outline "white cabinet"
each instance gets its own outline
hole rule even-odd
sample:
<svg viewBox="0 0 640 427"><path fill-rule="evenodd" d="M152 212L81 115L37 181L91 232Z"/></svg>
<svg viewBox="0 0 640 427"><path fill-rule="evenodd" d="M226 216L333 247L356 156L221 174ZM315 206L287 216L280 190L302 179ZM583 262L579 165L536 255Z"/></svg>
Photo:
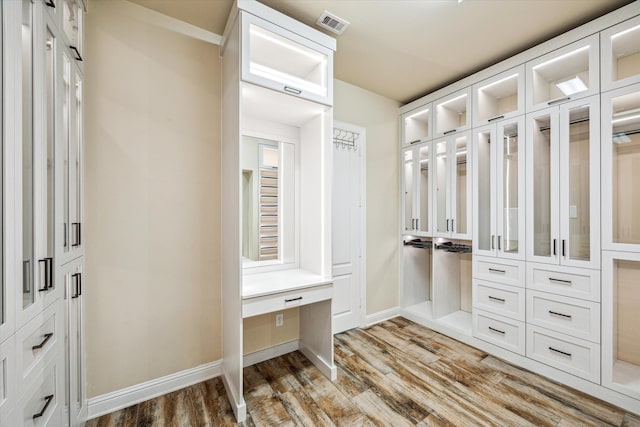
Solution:
<svg viewBox="0 0 640 427"><path fill-rule="evenodd" d="M640 399L640 328L638 328L638 312L640 305L640 253L636 253L612 251L603 251L603 266L602 275L603 281L602 304L602 355L603 359L602 384L607 387L630 396L636 399Z"/></svg>
<svg viewBox="0 0 640 427"><path fill-rule="evenodd" d="M473 127L479 127L500 120L506 119L524 114L525 110L525 98L524 94L525 78L525 66L521 65L473 85Z"/></svg>
<svg viewBox="0 0 640 427"><path fill-rule="evenodd" d="M401 116L402 135L401 137L402 145L405 146L428 141L432 138L433 128L433 113L432 104L426 105L406 113Z"/></svg>
<svg viewBox="0 0 640 427"><path fill-rule="evenodd" d="M403 190L402 194L403 200L402 204L403 210L403 233L411 235L428 236L432 234L431 210L432 188L432 170L430 167L431 157L430 155L432 146L430 141L411 148L406 149L402 152L403 158Z"/></svg>
<svg viewBox="0 0 640 427"><path fill-rule="evenodd" d="M602 94L602 187L603 249L633 251L640 251L640 187L636 185L640 170L640 84L635 84Z"/></svg>
<svg viewBox="0 0 640 427"><path fill-rule="evenodd" d="M335 47L335 41L332 49L315 42L310 39L250 13L244 13L242 17L242 80L264 86L279 91L329 105L333 104L333 51Z"/></svg>
<svg viewBox="0 0 640 427"><path fill-rule="evenodd" d="M600 204L599 119L599 97L591 97L549 108L527 115L527 195L526 206L530 213L527 217L527 261L531 261L597 269L600 265Z"/></svg>
<svg viewBox="0 0 640 427"><path fill-rule="evenodd" d="M609 28L601 33L601 70L602 92L623 86L640 82L640 16L635 17Z"/></svg>
<svg viewBox="0 0 640 427"><path fill-rule="evenodd" d="M527 112L538 110L550 106L596 94L599 92L599 38L597 33L586 38L568 45L528 62L526 71L527 81L526 91L527 107Z"/></svg>
<svg viewBox="0 0 640 427"><path fill-rule="evenodd" d="M475 255L488 256L498 256L503 258L524 259L525 253L524 239L525 235L525 159L524 116L502 120L496 123L473 130L473 251Z"/></svg>
<svg viewBox="0 0 640 427"><path fill-rule="evenodd" d="M66 44L72 53L72 57L82 68L84 51L83 35L84 31L84 9L83 0L56 0L59 4L55 6L61 8L62 22L62 33L65 38Z"/></svg>
<svg viewBox="0 0 640 427"><path fill-rule="evenodd" d="M470 112L471 110L471 86L462 90L453 93L434 102L434 111L435 129L434 138L452 134L456 132L462 131L470 128L471 122Z"/></svg>
<svg viewBox="0 0 640 427"><path fill-rule="evenodd" d="M471 192L472 176L471 164L472 154L471 136L470 131L456 133L434 141L432 157L433 161L433 212L434 236L462 239L471 239L472 209L472 196Z"/></svg>

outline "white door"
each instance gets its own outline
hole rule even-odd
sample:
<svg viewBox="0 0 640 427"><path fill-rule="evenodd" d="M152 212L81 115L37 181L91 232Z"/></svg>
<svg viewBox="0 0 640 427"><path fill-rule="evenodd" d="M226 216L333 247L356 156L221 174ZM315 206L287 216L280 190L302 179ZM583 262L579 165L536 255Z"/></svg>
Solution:
<svg viewBox="0 0 640 427"><path fill-rule="evenodd" d="M364 223L362 214L364 210L363 172L365 129L341 123L336 123L334 131L333 166L332 233L332 251L333 261L332 270L334 285L333 314L333 332L337 333L360 326L363 298L362 291L363 271L363 231ZM353 135L359 136L353 142Z"/></svg>

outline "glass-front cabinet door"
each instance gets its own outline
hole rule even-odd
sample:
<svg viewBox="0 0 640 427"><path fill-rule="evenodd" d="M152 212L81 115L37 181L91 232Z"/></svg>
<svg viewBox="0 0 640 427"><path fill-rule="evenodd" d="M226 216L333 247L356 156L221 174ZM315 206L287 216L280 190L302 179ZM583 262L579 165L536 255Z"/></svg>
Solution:
<svg viewBox="0 0 640 427"><path fill-rule="evenodd" d="M433 178L434 186L433 190L434 236L464 239L471 239L471 210L472 206L471 187L471 135L468 131L459 133L434 141L433 146Z"/></svg>
<svg viewBox="0 0 640 427"><path fill-rule="evenodd" d="M242 41L242 80L332 106L333 100L333 50L327 47L285 29L244 11L241 15L243 36Z"/></svg>
<svg viewBox="0 0 640 427"><path fill-rule="evenodd" d="M533 111L599 93L599 38L596 34L535 59L527 64L526 75L526 89L527 111Z"/></svg>
<svg viewBox="0 0 640 427"><path fill-rule="evenodd" d="M402 135L402 146L417 144L431 139L432 133L432 105L428 103L428 105L401 115Z"/></svg>
<svg viewBox="0 0 640 427"><path fill-rule="evenodd" d="M473 195L474 205L473 226L474 236L473 240L474 254L516 259L524 259L525 213L524 207L525 193L524 134L524 116L475 129L473 133L473 159L474 188Z"/></svg>
<svg viewBox="0 0 640 427"><path fill-rule="evenodd" d="M640 15L607 29L601 33L601 67L602 89L604 91L640 82Z"/></svg>
<svg viewBox="0 0 640 427"><path fill-rule="evenodd" d="M524 87L525 83L524 76L524 65L521 65L476 84L473 87L473 128L477 127L508 118L524 114L525 110Z"/></svg>
<svg viewBox="0 0 640 427"><path fill-rule="evenodd" d="M599 158L599 99L595 96L539 111L527 116L527 204L530 214L527 218L527 260L587 268L599 268L600 227L599 200L600 189Z"/></svg>
<svg viewBox="0 0 640 427"><path fill-rule="evenodd" d="M470 128L471 120L470 114L471 108L471 86L440 99L434 103L434 112L435 130L434 137L438 138L447 135L453 134Z"/></svg>
<svg viewBox="0 0 640 427"><path fill-rule="evenodd" d="M640 186L637 181L640 177L640 83L608 92L602 95L602 173L603 249L640 251Z"/></svg>
<svg viewBox="0 0 640 427"><path fill-rule="evenodd" d="M409 235L428 236L432 236L431 213L431 194L432 172L429 165L430 161L431 143L425 143L418 146L403 151L403 233Z"/></svg>
<svg viewBox="0 0 640 427"><path fill-rule="evenodd" d="M81 0L56 0L56 4L61 6L55 6L62 8L62 27L69 49L72 51L74 60L82 66L84 51L83 41L84 19L84 8Z"/></svg>

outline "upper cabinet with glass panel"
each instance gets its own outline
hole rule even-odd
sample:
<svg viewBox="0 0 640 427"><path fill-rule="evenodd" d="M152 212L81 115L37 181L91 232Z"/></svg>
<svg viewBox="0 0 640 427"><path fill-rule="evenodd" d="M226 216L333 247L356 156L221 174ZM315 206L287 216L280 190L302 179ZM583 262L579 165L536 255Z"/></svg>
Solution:
<svg viewBox="0 0 640 427"><path fill-rule="evenodd" d="M601 33L601 37L602 59L601 58L602 88L603 91L620 87L626 85L640 82L640 15L633 19L623 22L606 30Z"/></svg>
<svg viewBox="0 0 640 427"><path fill-rule="evenodd" d="M491 78L478 83L473 86L473 102L474 108L473 127L480 126L507 118L523 114L524 110L524 65L518 67L499 74Z"/></svg>
<svg viewBox="0 0 640 427"><path fill-rule="evenodd" d="M83 47L84 8L81 0L56 0L56 4L62 6L62 24L63 32L67 40L68 45L73 54L77 62L82 63L84 54Z"/></svg>
<svg viewBox="0 0 640 427"><path fill-rule="evenodd" d="M410 145L430 140L432 137L432 103L409 112L401 116L402 126L403 126L402 145Z"/></svg>
<svg viewBox="0 0 640 427"><path fill-rule="evenodd" d="M242 12L242 80L332 106L333 100L333 52L335 48L335 40L321 33L310 33L309 38L292 32L249 13Z"/></svg>
<svg viewBox="0 0 640 427"><path fill-rule="evenodd" d="M533 111L564 102L585 97L598 93L599 89L599 48L598 33L552 52L527 63L527 86L526 90L527 106L527 111Z"/></svg>
<svg viewBox="0 0 640 427"><path fill-rule="evenodd" d="M470 120L469 113L471 109L471 87L469 87L445 97L435 102L435 121L436 125L434 138L468 129L470 126Z"/></svg>

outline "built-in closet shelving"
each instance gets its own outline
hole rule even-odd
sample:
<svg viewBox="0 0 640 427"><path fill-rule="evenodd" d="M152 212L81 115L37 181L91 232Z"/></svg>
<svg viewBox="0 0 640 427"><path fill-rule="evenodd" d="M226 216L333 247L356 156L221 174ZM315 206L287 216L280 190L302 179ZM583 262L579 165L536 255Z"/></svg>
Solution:
<svg viewBox="0 0 640 427"><path fill-rule="evenodd" d="M406 317L510 361L635 412L640 412L640 337L635 314L640 308L640 230L636 207L640 202L640 194L635 185L640 155L640 6L635 2L400 108L401 198L402 279L401 312Z"/></svg>
<svg viewBox="0 0 640 427"><path fill-rule="evenodd" d="M333 73L333 54L336 45L335 40L253 0L238 0L234 5L225 30L221 49L223 78L222 146L222 197L225 201L222 213L221 279L223 290L223 377L227 392L238 422L246 418L246 406L243 396L243 368L246 362L243 346L243 319L293 308L299 308L299 349L331 380L336 379L336 368L333 362L331 247L331 192Z"/></svg>

